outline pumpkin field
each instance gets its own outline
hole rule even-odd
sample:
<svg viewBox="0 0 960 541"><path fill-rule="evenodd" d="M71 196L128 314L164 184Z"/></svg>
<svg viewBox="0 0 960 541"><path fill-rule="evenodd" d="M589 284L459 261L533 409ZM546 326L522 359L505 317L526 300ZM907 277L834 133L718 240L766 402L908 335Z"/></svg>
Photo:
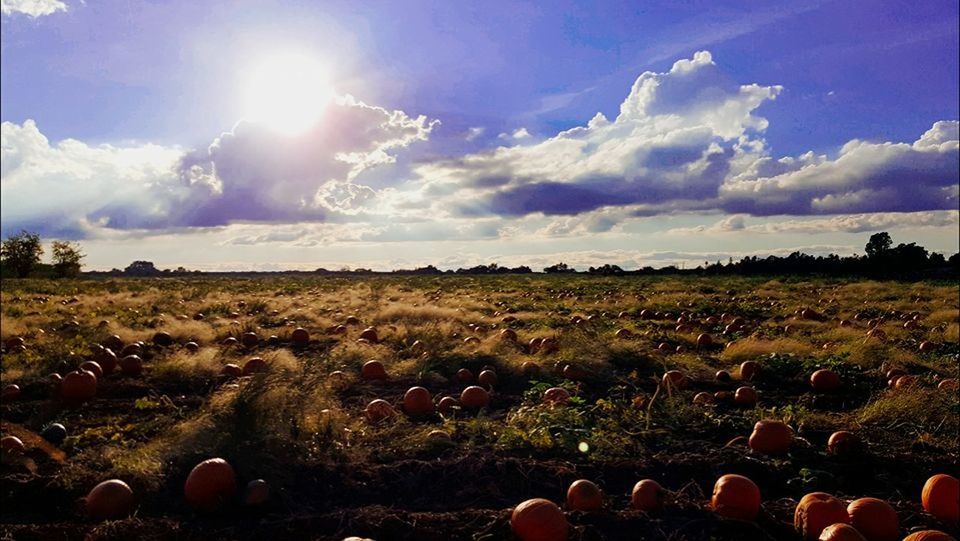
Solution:
<svg viewBox="0 0 960 541"><path fill-rule="evenodd" d="M0 539L232 539L480 541L643 540L945 540L959 537L960 465L958 379L960 300L956 283L811 278L607 277L567 275L500 276L210 277L151 279L6 280L2 285L2 464L0 468Z"/></svg>

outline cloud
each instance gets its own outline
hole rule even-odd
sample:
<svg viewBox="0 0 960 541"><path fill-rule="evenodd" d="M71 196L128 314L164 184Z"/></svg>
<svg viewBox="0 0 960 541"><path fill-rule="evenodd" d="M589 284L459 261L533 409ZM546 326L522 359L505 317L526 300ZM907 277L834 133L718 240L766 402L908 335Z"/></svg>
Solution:
<svg viewBox="0 0 960 541"><path fill-rule="evenodd" d="M67 11L67 6L62 0L0 0L0 12L4 15L23 14L35 18L53 14L59 11Z"/></svg>
<svg viewBox="0 0 960 541"><path fill-rule="evenodd" d="M469 217L492 215L516 217L532 214L576 215L610 207L633 208L636 216L692 211L718 211L759 216L921 211L957 208L958 202L958 121L939 121L912 143L850 141L834 156L807 153L797 157L771 158L762 136L769 122L756 112L762 105L775 99L782 89L777 85L739 84L720 69L709 52L700 51L691 58L678 60L667 73L644 72L637 78L613 121L599 112L587 123L533 144L505 147L422 164L414 169L422 202L429 200L435 214Z"/></svg>
<svg viewBox="0 0 960 541"><path fill-rule="evenodd" d="M723 218L712 225L670 229L665 233L679 235L711 233L729 233L790 234L861 233L890 229L950 228L955 230L960 223L960 210L899 213L878 213L846 215L829 218L798 220L785 220L767 223L746 225L746 215L734 215Z"/></svg>
<svg viewBox="0 0 960 541"><path fill-rule="evenodd" d="M467 132L464 138L467 141L472 141L483 135L485 132L485 127L470 127Z"/></svg>
<svg viewBox="0 0 960 541"><path fill-rule="evenodd" d="M506 133L500 133L497 138L508 140L510 139L519 140L525 139L531 137L531 135L527 129L523 127L517 129L510 134Z"/></svg>
<svg viewBox="0 0 960 541"><path fill-rule="evenodd" d="M91 146L76 140L64 140L52 146L31 119L20 125L5 121L2 126L2 228L27 227L40 232L74 238L88 235L91 228L132 229L154 229L219 226L238 221L273 222L322 221L333 216L350 218L376 202L377 190L362 183L364 174L395 163L397 153L414 143L426 140L438 121L372 106L348 96L339 98L326 109L323 119L312 130L296 136L284 135L258 124L242 121L230 132L224 133L203 150L187 152L180 148L151 145L116 147L108 145Z"/></svg>

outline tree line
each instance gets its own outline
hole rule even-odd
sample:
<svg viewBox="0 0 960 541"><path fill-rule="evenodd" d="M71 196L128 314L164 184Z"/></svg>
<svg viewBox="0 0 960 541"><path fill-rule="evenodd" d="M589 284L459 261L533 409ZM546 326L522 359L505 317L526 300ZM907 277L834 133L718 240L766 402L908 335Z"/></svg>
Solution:
<svg viewBox="0 0 960 541"><path fill-rule="evenodd" d="M863 255L840 256L835 254L817 256L796 252L783 256L749 256L736 261L731 258L726 264L705 262L695 268L679 268L675 266L656 268L649 266L633 270L626 270L615 264L606 264L579 272L563 262L542 268L542 272L548 274L562 274L575 273L607 276L681 274L722 275L775 275L806 274L872 276L921 276L956 275L960 269L960 252L949 258L913 243L895 245L887 232L872 234L865 246ZM41 263L44 250L39 235L24 231L9 237L0 244L0 275L71 278L80 274L85 256L77 242L54 241L51 246L52 257L50 265ZM241 272L206 273L183 268L159 270L150 261L134 261L123 270L86 273L90 275L149 277L182 276L208 274L300 274L353 276L375 274L412 275L442 275L447 274L478 275L529 274L536 272L528 266L506 267L495 263L443 271L432 265L417 268L378 272L363 268L332 270L321 268L311 271Z"/></svg>

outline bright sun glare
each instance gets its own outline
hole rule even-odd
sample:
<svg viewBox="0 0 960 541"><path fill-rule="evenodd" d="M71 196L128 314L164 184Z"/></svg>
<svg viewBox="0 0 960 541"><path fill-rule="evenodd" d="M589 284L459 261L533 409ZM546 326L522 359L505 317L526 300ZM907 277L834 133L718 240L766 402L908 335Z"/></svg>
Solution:
<svg viewBox="0 0 960 541"><path fill-rule="evenodd" d="M264 58L247 72L244 87L244 115L247 119L265 124L276 130L289 134L301 133L312 126L319 120L333 93L324 65L314 59L298 54L283 54Z"/></svg>

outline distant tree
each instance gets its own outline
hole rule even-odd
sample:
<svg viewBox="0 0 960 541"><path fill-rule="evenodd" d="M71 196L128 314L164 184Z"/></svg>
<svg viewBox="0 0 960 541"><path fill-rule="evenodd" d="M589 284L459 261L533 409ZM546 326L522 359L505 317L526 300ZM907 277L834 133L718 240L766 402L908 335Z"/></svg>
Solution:
<svg viewBox="0 0 960 541"><path fill-rule="evenodd" d="M0 259L5 265L12 267L19 278L27 277L39 262L44 251L38 234L22 231L17 234L9 237L0 244Z"/></svg>
<svg viewBox="0 0 960 541"><path fill-rule="evenodd" d="M869 258L874 259L884 256L890 249L893 242L890 236L887 232L882 232L871 235L865 247L865 252Z"/></svg>
<svg viewBox="0 0 960 541"><path fill-rule="evenodd" d="M156 276L160 275L160 271L155 267L154 263L147 261L135 261L124 269L124 274L130 276Z"/></svg>
<svg viewBox="0 0 960 541"><path fill-rule="evenodd" d="M53 265L55 275L59 277L76 277L80 272L82 265L82 259L86 256L81 251L80 244L64 241L55 241L52 245Z"/></svg>
<svg viewBox="0 0 960 541"><path fill-rule="evenodd" d="M575 272L575 269L570 268L565 262L561 262L554 265L545 268L542 270L546 273L570 273Z"/></svg>

